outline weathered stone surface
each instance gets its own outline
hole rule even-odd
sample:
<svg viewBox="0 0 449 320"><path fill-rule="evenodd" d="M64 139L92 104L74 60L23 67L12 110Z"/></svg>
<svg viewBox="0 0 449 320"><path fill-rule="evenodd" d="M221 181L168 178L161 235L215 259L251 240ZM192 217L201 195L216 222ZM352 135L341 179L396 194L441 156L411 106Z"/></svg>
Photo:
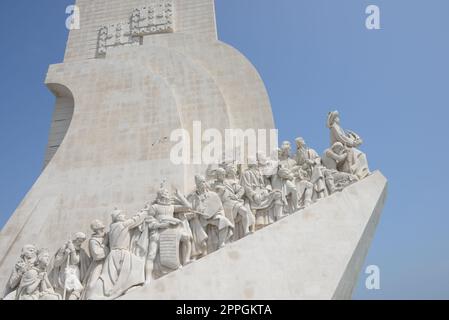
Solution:
<svg viewBox="0 0 449 320"><path fill-rule="evenodd" d="M269 159L262 153L248 157L248 169L243 165L240 177L235 163L227 162L206 172L208 162L199 165L177 164L169 160L174 144L169 137L175 130L184 129L196 141L194 123L200 123L203 131L212 129L222 135L226 129L274 129L269 99L263 83L254 67L237 51L217 40L213 0L77 0L83 18L81 30L71 30L64 62L49 68L46 83L57 99L45 161L44 171L0 234L0 287L7 287L8 299L48 298L55 299L116 299L131 287L147 283L143 288L134 288L123 299L346 299L350 297L380 215L386 195L386 179L378 172L370 175L366 156L357 148L363 141L358 135L341 127L338 112L329 112L327 124L331 132L331 148L325 151L324 160L300 138L296 138L297 154L292 158L291 142L283 142L278 160ZM32 294L22 296L22 290L33 285L22 280L29 276L36 285ZM49 262L49 251L36 248L57 252L53 261ZM90 225L93 233L88 243L86 233ZM183 266L183 270L158 278ZM284 217L304 207L303 211ZM227 243L249 235L241 241Z"/></svg>
<svg viewBox="0 0 449 320"><path fill-rule="evenodd" d="M365 257L377 226L386 197L387 189L387 180L379 171L338 193L319 201L305 210L288 217L216 252L196 262L153 282L149 286L134 289L121 299L191 299L195 300L214 299L350 299Z"/></svg>
<svg viewBox="0 0 449 320"><path fill-rule="evenodd" d="M193 121L201 121L203 129L214 128L220 130L236 128L273 129L274 125L269 98L262 80L251 63L236 50L217 40L213 0L173 0L176 12L173 33L144 35L139 45L108 48L105 57L97 58L98 32L103 25L124 21L132 16L134 8L156 2L151 0L77 0L82 16L81 29L70 32L64 63L50 66L46 80L47 85L57 98L52 132L50 136L44 171L0 233L0 289L4 287L22 247L30 243L54 252L78 230L88 230L92 218L108 222L111 207L117 206L132 214L136 212L156 194L162 178L187 194L193 186L194 175L205 171L205 166L174 165L169 160L172 143L166 140L174 129L182 128L192 132Z"/></svg>

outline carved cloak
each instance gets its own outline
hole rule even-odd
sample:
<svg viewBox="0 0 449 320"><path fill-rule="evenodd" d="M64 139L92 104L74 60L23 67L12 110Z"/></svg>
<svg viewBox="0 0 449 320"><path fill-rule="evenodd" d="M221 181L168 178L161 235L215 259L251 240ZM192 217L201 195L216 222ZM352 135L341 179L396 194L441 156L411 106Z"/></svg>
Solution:
<svg viewBox="0 0 449 320"><path fill-rule="evenodd" d="M64 282L65 280L65 274L67 266L68 260L68 256L69 255L65 254L63 262L58 266L55 265L55 261L59 251L53 258L48 269L50 270L48 277L54 289L58 291L63 291L65 286ZM78 252L80 261L77 267L79 270L79 274L80 278L79 279L80 283L83 283L88 274L88 270L91 263L91 260L85 250L81 248Z"/></svg>
<svg viewBox="0 0 449 320"><path fill-rule="evenodd" d="M131 235L133 226L129 226L126 222L116 222L111 225L109 235L109 243L111 251L105 261L99 281L103 281L104 298L112 300L124 294L131 287L143 284L145 280L145 259L137 256L130 251Z"/></svg>

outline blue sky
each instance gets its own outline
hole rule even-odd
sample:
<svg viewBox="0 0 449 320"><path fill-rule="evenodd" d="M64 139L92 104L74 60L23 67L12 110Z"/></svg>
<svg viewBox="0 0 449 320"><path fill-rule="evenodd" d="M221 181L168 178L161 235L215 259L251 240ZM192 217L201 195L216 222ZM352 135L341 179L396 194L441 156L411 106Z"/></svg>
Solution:
<svg viewBox="0 0 449 320"><path fill-rule="evenodd" d="M381 272L381 290L369 291L364 286L365 277L363 272L354 299L449 299L449 223L445 187L448 176L445 166L449 158L446 127L449 116L449 25L447 21L448 0L216 0L217 19L220 39L234 46L247 56L259 71L267 86L281 140L303 136L309 144L321 153L328 144L329 134L324 122L328 111L338 109L342 115L343 126L360 134L366 143L361 147L368 155L372 169L380 169L389 180L389 192L386 208L365 264L379 265ZM0 33L1 37L0 86L0 227L4 224L40 174L50 125L54 99L43 83L48 65L62 61L67 37L65 8L72 0L1 0L0 5ZM381 30L366 30L365 25L365 8L371 4L379 5L381 12Z"/></svg>

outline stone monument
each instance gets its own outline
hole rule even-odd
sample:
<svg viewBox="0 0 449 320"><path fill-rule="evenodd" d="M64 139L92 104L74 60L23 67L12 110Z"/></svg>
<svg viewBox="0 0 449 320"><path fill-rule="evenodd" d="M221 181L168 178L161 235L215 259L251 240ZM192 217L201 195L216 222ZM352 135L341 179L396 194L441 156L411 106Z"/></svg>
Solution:
<svg viewBox="0 0 449 320"><path fill-rule="evenodd" d="M250 62L236 50L218 40L213 0L77 0L81 18L81 28L70 32L63 64L50 65L45 83L57 98L43 172L0 233L0 286L5 289L3 299L53 300L68 299L315 299L335 299L350 298L386 197L386 179L378 172L370 173L366 156L358 148L363 143L359 135L341 128L339 112L330 112L326 121L331 133L330 147L321 157L298 137L296 155L292 155L291 143L283 142L279 158L269 159L260 154L243 166L225 160L212 170L207 164L174 164L169 157L174 144L170 138L172 131L182 128L194 136L194 121L200 122L203 130L215 129L223 133L228 129L275 129L269 98L261 78Z"/></svg>

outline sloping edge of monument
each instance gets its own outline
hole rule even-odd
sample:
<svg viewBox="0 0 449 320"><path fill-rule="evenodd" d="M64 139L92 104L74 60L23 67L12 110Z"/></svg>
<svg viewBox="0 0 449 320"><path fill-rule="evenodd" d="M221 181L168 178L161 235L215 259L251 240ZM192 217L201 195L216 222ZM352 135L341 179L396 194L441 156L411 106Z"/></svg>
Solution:
<svg viewBox="0 0 449 320"><path fill-rule="evenodd" d="M359 278L361 270L363 266L380 220L383 208L387 198L388 182L387 182L368 223L350 261L349 262L336 290L332 298L334 300L347 300L352 298L352 295Z"/></svg>
<svg viewBox="0 0 449 320"><path fill-rule="evenodd" d="M303 211L290 216L218 251L184 268L152 282L150 285L131 289L126 295L120 298L124 300L162 300L166 299L181 300L199 300L206 299L217 300L242 299L246 300L283 299L350 299L381 214L386 197L387 187L387 179L379 172L375 172L369 177L347 188L342 192L322 200ZM322 234L315 237L319 231L326 231L330 234Z"/></svg>

